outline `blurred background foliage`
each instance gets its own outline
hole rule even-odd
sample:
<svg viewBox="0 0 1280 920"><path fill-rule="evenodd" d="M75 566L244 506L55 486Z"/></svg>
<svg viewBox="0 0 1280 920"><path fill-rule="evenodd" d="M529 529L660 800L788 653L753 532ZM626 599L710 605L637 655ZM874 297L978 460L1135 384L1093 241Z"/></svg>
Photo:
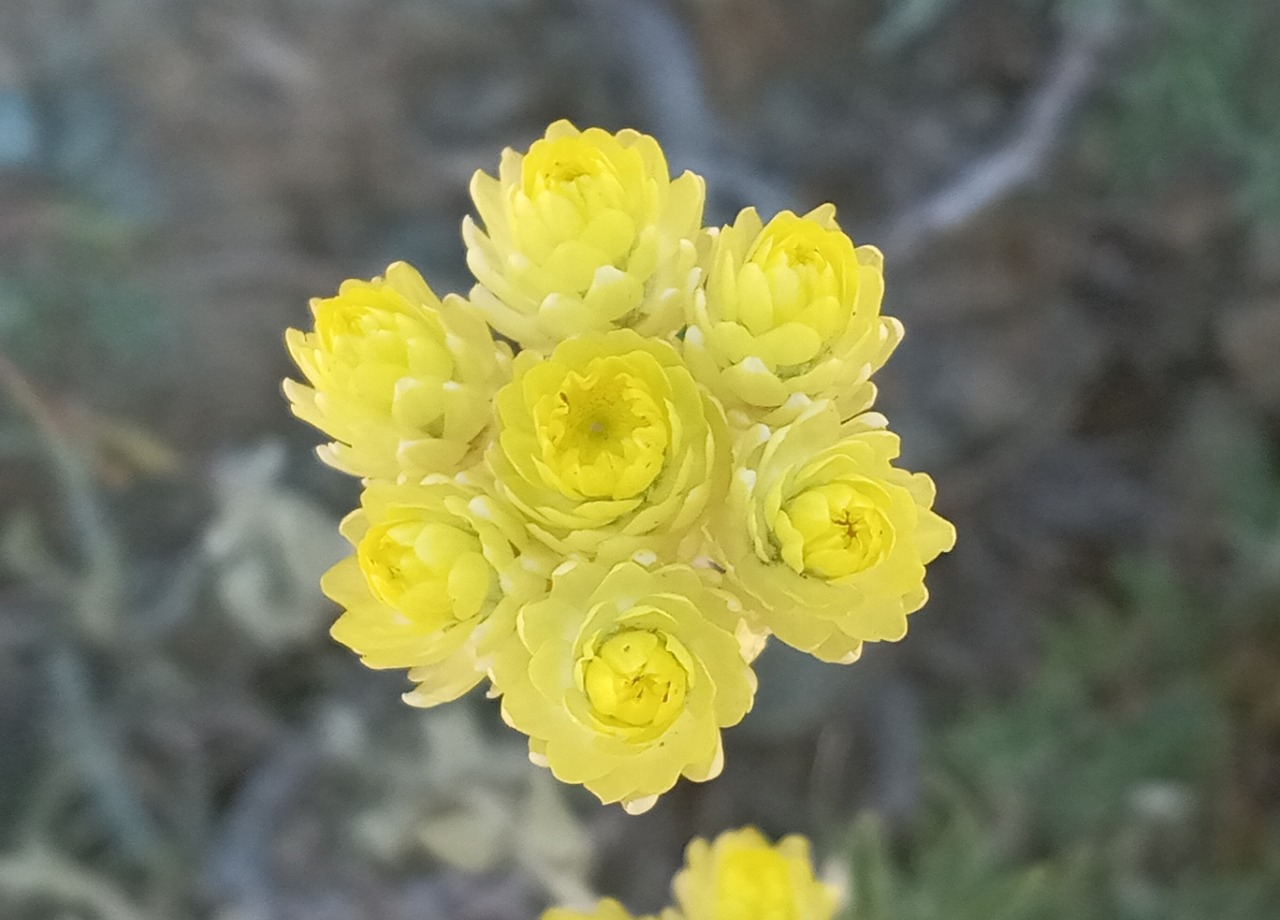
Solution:
<svg viewBox="0 0 1280 920"><path fill-rule="evenodd" d="M512 920L604 892L640 911L659 907L688 838L751 822L772 834L811 834L825 874L846 890L853 920L1272 919L1280 902L1280 118L1280 6L1269 0L138 0L7 0L0 16L0 918ZM904 643L871 649L855 667L822 666L779 647L765 652L757 710L728 735L728 768L715 784L679 787L650 814L633 819L548 781L484 698L426 714L399 704L400 678L366 671L325 637L333 612L318 592L318 574L344 550L334 530L355 489L310 456L317 436L286 416L282 329L306 321L305 300L402 257L422 267L439 291L466 289L459 227L470 174L559 118L655 132L676 165L708 176L710 221L751 202L769 210L835 201L852 236L886 249L890 312L904 319L909 336L882 379L882 404L904 436L910 465L932 471L961 543L931 574L932 601Z"/></svg>

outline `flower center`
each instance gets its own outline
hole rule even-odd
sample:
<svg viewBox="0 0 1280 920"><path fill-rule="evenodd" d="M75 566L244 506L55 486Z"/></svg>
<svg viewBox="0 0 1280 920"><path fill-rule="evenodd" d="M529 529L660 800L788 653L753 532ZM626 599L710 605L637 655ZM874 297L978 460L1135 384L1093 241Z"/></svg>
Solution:
<svg viewBox="0 0 1280 920"><path fill-rule="evenodd" d="M542 139L533 144L522 165L522 179L523 191L528 198L535 199L545 191L561 195L576 196L587 192L586 186L611 172L611 166L607 158L596 148L579 137L564 137L552 140Z"/></svg>
<svg viewBox="0 0 1280 920"><path fill-rule="evenodd" d="M660 731L670 726L682 711L689 680L687 668L681 661L684 650L671 638L647 630L627 629L617 633L599 645L593 656L587 659L582 674L582 683L588 700L596 716L606 724L625 729L650 728Z"/></svg>
<svg viewBox="0 0 1280 920"><path fill-rule="evenodd" d="M799 236L794 236L782 241L778 247L779 259L793 269L802 268L819 272L826 266L826 260L815 241Z"/></svg>
<svg viewBox="0 0 1280 920"><path fill-rule="evenodd" d="M835 579L867 570L883 560L893 545L893 528L882 509L888 498L869 481L852 480L833 482L807 490L794 498L781 512L778 530L784 558L793 569L828 579Z"/></svg>
<svg viewBox="0 0 1280 920"><path fill-rule="evenodd" d="M785 857L769 849L751 849L726 853L722 858L717 883L717 893L714 920L798 920L795 899Z"/></svg>
<svg viewBox="0 0 1280 920"><path fill-rule="evenodd" d="M327 349L340 358L349 358L356 343L366 359L371 357L383 363L402 365L407 362L408 344L404 339L406 326L418 326L421 322L392 309L385 309L357 299L354 293L350 298L338 297L323 301L316 314L315 326L317 334ZM422 328L414 328L413 332L423 339Z"/></svg>
<svg viewBox="0 0 1280 920"><path fill-rule="evenodd" d="M814 222L787 214L777 216L763 231L748 259L767 270L786 269L803 271L813 274L820 274L842 260L841 243L848 239L839 231L829 230Z"/></svg>
<svg viewBox="0 0 1280 920"><path fill-rule="evenodd" d="M583 372L568 370L556 391L541 399L535 411L543 464L561 493L576 499L630 499L649 487L663 467L670 436L665 402L639 373L628 356L611 356L592 360Z"/></svg>
<svg viewBox="0 0 1280 920"><path fill-rule="evenodd" d="M330 347L339 336L359 335L379 330L378 318L372 310L362 304L353 304L336 299L319 312L316 318L316 331Z"/></svg>
<svg viewBox="0 0 1280 920"><path fill-rule="evenodd" d="M856 282L856 273L851 274L850 266L856 266L856 256L851 240L839 230L828 229L815 221L784 213L774 218L763 230L748 256L748 260L760 268L769 287L773 327L795 321L810 326L825 340L836 334L848 318L852 299L846 286Z"/></svg>
<svg viewBox="0 0 1280 920"><path fill-rule="evenodd" d="M357 546L357 560L372 593L380 600L429 628L438 628L452 621L470 619L482 610L493 586L492 570L482 554L480 542L474 534L448 524L415 518L412 508L370 528Z"/></svg>

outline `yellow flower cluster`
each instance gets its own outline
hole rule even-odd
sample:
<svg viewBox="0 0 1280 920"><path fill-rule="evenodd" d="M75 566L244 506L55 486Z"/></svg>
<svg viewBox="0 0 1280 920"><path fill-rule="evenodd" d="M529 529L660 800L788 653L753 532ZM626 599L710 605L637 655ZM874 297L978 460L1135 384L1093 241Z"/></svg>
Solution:
<svg viewBox="0 0 1280 920"><path fill-rule="evenodd" d="M724 832L712 842L697 838L687 847L685 864L672 883L676 906L663 911L660 920L831 920L838 905L835 890L815 877L807 839L793 834L772 845L756 828ZM590 913L555 907L543 913L541 920L659 920L654 917L633 918L616 900L603 898Z"/></svg>
<svg viewBox="0 0 1280 920"><path fill-rule="evenodd" d="M691 173L672 179L658 143L634 131L579 130L559 121L524 154L505 151L497 178L478 173L471 187L480 222L464 221L469 264L478 282L468 296L437 297L414 269L397 262L378 280L345 282L333 298L313 300L313 331L288 330L287 345L305 381L284 383L295 414L332 437L321 457L366 483L361 505L341 526L354 551L325 576L322 588L344 609L332 633L373 668L407 668L414 705L446 703L488 677L508 723L528 735L531 759L635 813L679 781L712 779L722 768L721 732L749 712L757 684L750 664L769 634L828 661L852 661L865 641L898 639L925 598L925 566L954 543L954 529L934 512L932 480L894 467L898 441L875 412L872 377L901 339L902 324L881 315L882 259L874 248L853 246L827 204L801 217L786 211L766 222L748 208L727 228L703 228L704 181Z"/></svg>

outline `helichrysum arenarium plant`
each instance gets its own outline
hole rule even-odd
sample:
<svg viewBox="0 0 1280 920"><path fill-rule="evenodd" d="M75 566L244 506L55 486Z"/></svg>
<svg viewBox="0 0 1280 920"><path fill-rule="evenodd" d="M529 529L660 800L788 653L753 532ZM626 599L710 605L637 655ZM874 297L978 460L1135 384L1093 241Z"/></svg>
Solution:
<svg viewBox="0 0 1280 920"><path fill-rule="evenodd" d="M728 228L703 227L704 180L689 172L673 180L657 141L634 131L578 130L562 120L524 154L506 150L496 178L478 172L471 189L480 220L462 224L476 285L468 297L437 297L411 266L394 263L380 279L344 282L336 297L313 300L314 330L290 330L286 342L306 382L285 382L294 413L332 437L321 457L366 482L361 504L341 525L355 552L327 573L322 587L344 609L332 633L373 668L407 668L414 705L447 703L488 677L508 723L528 735L531 759L610 802L641 812L682 777L707 781L723 767L721 733L750 711L757 684L750 664L769 634L827 661L852 662L866 641L899 639L926 598L925 566L954 543L954 528L931 510L935 490L929 477L897 468L898 439L875 412L872 378L902 338L902 324L880 314L883 258L875 248L852 244L828 204L802 216L785 211L766 222L748 208Z"/></svg>
<svg viewBox="0 0 1280 920"><path fill-rule="evenodd" d="M815 877L808 840L795 834L773 844L753 827L721 833L713 842L698 838L687 847L685 864L671 884L676 906L664 910L659 918L647 917L634 920L774 920L779 917L801 920L832 920L838 905L836 890ZM614 899L603 899L589 912L555 907L543 913L542 920L633 920L632 916Z"/></svg>

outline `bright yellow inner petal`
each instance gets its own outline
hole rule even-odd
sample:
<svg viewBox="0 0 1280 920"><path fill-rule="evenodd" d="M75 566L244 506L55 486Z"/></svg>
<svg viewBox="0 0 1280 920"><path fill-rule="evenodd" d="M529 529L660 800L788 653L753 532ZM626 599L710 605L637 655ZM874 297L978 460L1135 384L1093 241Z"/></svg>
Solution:
<svg viewBox="0 0 1280 920"><path fill-rule="evenodd" d="M849 286L856 281L856 257L851 240L842 231L826 228L815 221L784 212L771 220L758 237L747 258L759 266L767 280L773 312L772 325L776 327L788 322L801 322L814 328L824 340L836 334L847 320L852 300Z"/></svg>
<svg viewBox="0 0 1280 920"><path fill-rule="evenodd" d="M327 343L331 343L340 336L357 335L366 332L376 332L379 327L376 314L364 305L347 300L336 298L325 303L316 317L316 332Z"/></svg>
<svg viewBox="0 0 1280 920"><path fill-rule="evenodd" d="M769 848L753 848L728 852L721 857L717 877L716 903L713 920L799 920L795 895L785 857Z"/></svg>
<svg viewBox="0 0 1280 920"><path fill-rule="evenodd" d="M583 685L590 705L602 722L624 728L651 728L662 730L669 726L682 711L689 680L688 671L668 643L675 641L648 630L628 629L617 633L602 643L587 662L583 674Z"/></svg>
<svg viewBox="0 0 1280 920"><path fill-rule="evenodd" d="M452 621L469 619L481 611L493 586L493 571L482 554L480 541L474 534L449 524L423 520L408 509L404 513L370 528L357 546L357 559L371 591L377 598L428 628L440 628Z"/></svg>
<svg viewBox="0 0 1280 920"><path fill-rule="evenodd" d="M781 514L778 529L784 556L793 568L828 579L838 578L866 570L882 561L893 545L894 530L882 506L885 500L882 491L856 480L833 482L804 491L789 502Z"/></svg>
<svg viewBox="0 0 1280 920"><path fill-rule="evenodd" d="M581 136L567 136L554 139L540 139L532 145L522 164L522 189L528 198L535 199L544 192L549 192L585 203L592 193L592 186L599 184L599 179L613 175L615 168L603 151Z"/></svg>
<svg viewBox="0 0 1280 920"><path fill-rule="evenodd" d="M612 356L593 359L583 371L567 371L555 393L542 397L535 412L543 463L564 495L575 498L602 499L624 499L636 496L650 486L662 468L671 435L665 402L633 364L631 356Z"/></svg>

